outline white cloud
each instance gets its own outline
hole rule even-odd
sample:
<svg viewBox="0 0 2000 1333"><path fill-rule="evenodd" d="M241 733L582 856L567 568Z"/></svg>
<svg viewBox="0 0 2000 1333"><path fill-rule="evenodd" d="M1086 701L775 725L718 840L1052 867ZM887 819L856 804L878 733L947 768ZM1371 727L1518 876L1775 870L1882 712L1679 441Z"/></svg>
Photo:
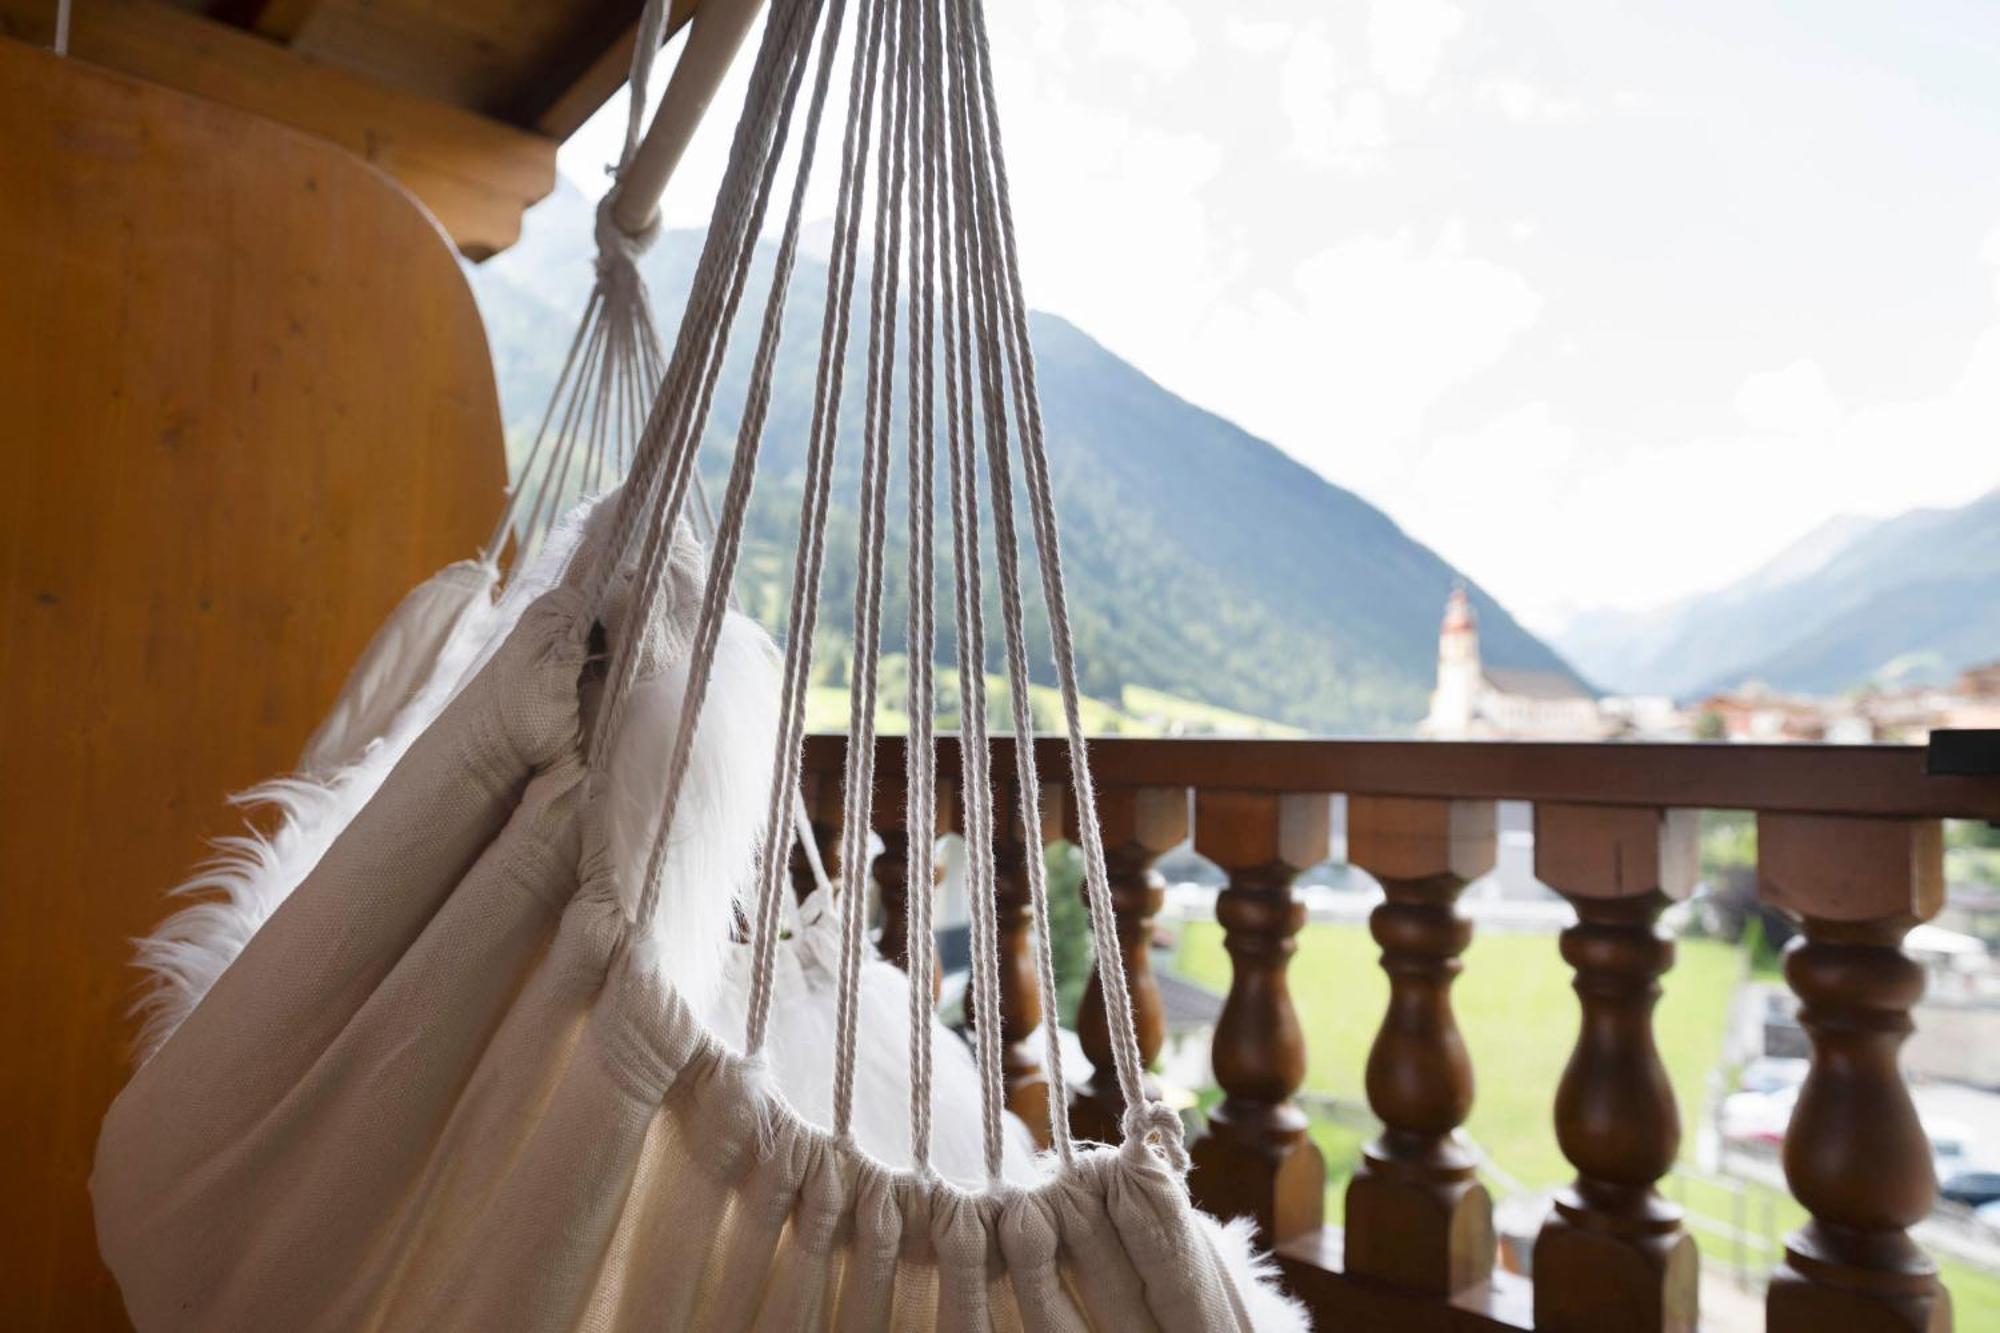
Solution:
<svg viewBox="0 0 2000 1333"><path fill-rule="evenodd" d="M1532 621L1555 619L1559 608L1599 605L1641 607L1733 581L1811 527L1840 512L1889 516L1915 507L1959 505L2000 481L2000 325L1999 321L1973 341L1957 380L1941 395L1842 410L1821 368L1809 359L1747 377L1735 403L1746 430L1620 447L1624 441L1582 441L1535 404L1436 441L1386 498L1415 534L1472 570L1514 609Z"/></svg>
<svg viewBox="0 0 2000 1333"><path fill-rule="evenodd" d="M1465 28L1465 11L1445 0L1374 0L1369 12L1370 65L1377 79L1391 92L1412 97L1427 91L1438 72L1445 46Z"/></svg>
<svg viewBox="0 0 2000 1333"><path fill-rule="evenodd" d="M1250 54L1269 55L1283 50L1293 39L1296 30L1293 24L1284 20L1248 19L1230 14L1223 19L1224 40L1233 48Z"/></svg>
<svg viewBox="0 0 2000 1333"><path fill-rule="evenodd" d="M1840 419L1843 412L1829 385L1824 371L1818 363L1801 357L1780 370L1756 374L1745 379L1736 396L1734 405L1741 418L1753 432L1816 436L1829 432Z"/></svg>
<svg viewBox="0 0 2000 1333"><path fill-rule="evenodd" d="M1537 533L1535 520L1517 505L1498 501L1528 489L1538 497L1537 513L1571 511L1564 498L1581 446L1575 429L1557 419L1549 402L1537 400L1512 409L1470 429L1441 434L1411 455L1412 463L1396 483L1398 501L1394 511L1411 532L1500 594L1516 612L1532 613L1540 607L1538 593L1546 581L1550 532ZM1566 522L1558 535L1571 538Z"/></svg>
<svg viewBox="0 0 2000 1333"><path fill-rule="evenodd" d="M1411 436L1443 393L1491 366L1538 318L1544 301L1519 272L1469 252L1465 224L1452 219L1425 245L1410 228L1389 236L1361 236L1346 240L1307 259L1297 271L1298 290L1309 321L1306 337L1319 368L1315 377L1340 397L1322 408L1333 419L1366 426L1369 445L1385 445Z"/></svg>
<svg viewBox="0 0 2000 1333"><path fill-rule="evenodd" d="M1527 123L1560 121L1573 118L1582 111L1581 103L1573 99L1557 96L1536 84L1520 78L1501 78L1488 81L1481 90L1481 95L1511 121Z"/></svg>
<svg viewBox="0 0 2000 1333"><path fill-rule="evenodd" d="M1323 30L1314 28L1296 36L1278 72L1278 94L1292 128L1291 154L1317 167L1359 168L1368 166L1389 143L1384 100L1378 91L1343 78L1337 49Z"/></svg>
<svg viewBox="0 0 2000 1333"><path fill-rule="evenodd" d="M1193 30L1183 12L1169 0L1121 0L1118 4L1100 0L1089 8L1094 54L1101 60L1136 64L1156 75L1170 76L1187 70L1196 59L1198 49Z"/></svg>

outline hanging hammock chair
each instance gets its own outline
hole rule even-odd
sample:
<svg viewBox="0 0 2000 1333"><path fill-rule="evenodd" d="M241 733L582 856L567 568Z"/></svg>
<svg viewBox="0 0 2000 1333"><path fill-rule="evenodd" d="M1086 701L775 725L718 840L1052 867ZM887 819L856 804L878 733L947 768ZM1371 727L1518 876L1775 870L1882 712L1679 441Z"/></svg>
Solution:
<svg viewBox="0 0 2000 1333"><path fill-rule="evenodd" d="M629 234L613 221L635 165L653 57L666 12L660 0L649 0L635 41L627 132L611 190L598 208L596 280L525 461L479 558L454 562L408 595L374 637L292 776L265 783L236 799L278 813L272 832L220 839L220 854L173 892L198 899L139 943L138 960L150 980L137 1005L142 1060L168 1037L378 788L395 763L517 623L521 612L566 570L598 505L589 499L558 521L570 498L627 470L664 363L638 261L658 233L654 221ZM730 948L728 930L739 896L712 887L740 884L756 830L755 795L769 772L744 759L770 753L775 718L767 639L753 623L731 616L695 751L690 785L708 804L675 841L665 873L667 884L702 887L663 906L652 924L665 965L695 1009L721 1031L741 1032L751 983L742 948ZM784 903L796 944L780 952L781 1028L771 1042L771 1077L801 1111L826 1119L830 1038L819 1019L833 1007L830 889L802 804L795 799L798 845L819 891L800 904ZM613 783L614 847L634 879L642 866L648 802L632 798L661 767L677 721L680 682L670 674L647 712L658 724L634 729L617 769L631 779ZM949 1045L934 1088L945 1128L936 1145L937 1165L948 1177L976 1179L979 1168L976 1074L962 1051ZM864 969L865 1062L892 1076L907 1045L900 972L872 959ZM698 31L666 92L648 142L677 129L663 121L705 95L720 71L697 57L723 59L750 13L740 8ZM702 578L698 550L683 539L675 546L665 633L683 658ZM886 1097L864 1104L855 1137L872 1152L899 1161L908 1151L906 1123ZM1033 1144L1026 1127L1008 1118L1006 1160L1010 1178L1029 1179ZM696 531L714 522L697 475ZM503 577L499 555L511 545L517 558Z"/></svg>
<svg viewBox="0 0 2000 1333"><path fill-rule="evenodd" d="M846 44L847 0L775 0L683 322L620 485L546 540L503 595L405 602L425 630L377 640L317 761L330 791L351 777L351 809L324 821L325 844L296 850L297 880L172 1021L105 1117L92 1184L101 1247L141 1328L1291 1328L1304 1321L1251 1260L1244 1226L1221 1227L1189 1206L1179 1119L1144 1096L1083 742L1059 553L980 0L861 0ZM907 323L911 845L932 846L934 397L942 389L960 679L984 678L981 511L990 512L1014 730L1031 730L1014 452L1037 549L1068 729L1091 915L1127 1120L1117 1148L1076 1145L1056 1095L1049 1159L1027 1163L1002 1100L998 1024L975 1018L970 1057L931 1018L928 990L864 955L865 886L898 323ZM838 55L852 47L834 234L782 673L760 631L729 611L815 144ZM838 893L815 892L786 932L787 872L870 151L876 159L848 768ZM800 100L806 108L792 190L712 548L701 551L683 523L722 360ZM992 790L983 690L965 690L962 795L972 890L975 1016L998 1014ZM745 885L748 945L715 950L742 989L707 984L680 941ZM930 894L911 896L910 974L932 972ZM1046 882L1028 858L1042 985L1053 988ZM1034 747L1014 746L1023 819L1038 828ZM955 1131L977 1139L972 1170L945 1161ZM868 1106L898 1108L899 1135L870 1134ZM1061 1046L1048 1028L1048 1067L1061 1088ZM584 336L579 382L600 385Z"/></svg>

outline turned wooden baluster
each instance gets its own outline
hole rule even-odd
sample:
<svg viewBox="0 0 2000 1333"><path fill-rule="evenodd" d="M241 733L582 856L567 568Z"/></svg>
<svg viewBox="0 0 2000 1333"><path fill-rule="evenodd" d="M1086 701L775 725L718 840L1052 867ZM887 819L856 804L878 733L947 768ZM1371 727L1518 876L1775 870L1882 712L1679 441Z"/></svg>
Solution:
<svg viewBox="0 0 2000 1333"><path fill-rule="evenodd" d="M1352 796L1348 808L1349 861L1377 878L1386 895L1369 920L1391 988L1388 1006L1366 1065L1369 1104L1385 1126L1380 1137L1366 1146L1346 1194L1345 1261L1348 1272L1426 1295L1447 1297L1489 1278L1496 1253L1490 1197L1476 1178L1474 1157L1456 1134L1473 1104L1472 1066L1453 1015L1449 993L1472 927L1455 907L1459 892L1496 862L1495 808L1492 802Z"/></svg>
<svg viewBox="0 0 2000 1333"><path fill-rule="evenodd" d="M811 833L830 882L837 886L839 881L838 857L842 819L842 777L840 773L807 771L801 775L800 788ZM815 890L817 883L798 839L794 836L788 843L788 868L797 899L802 902Z"/></svg>
<svg viewBox="0 0 2000 1333"><path fill-rule="evenodd" d="M1041 790L1042 828L1030 834L1022 823L1018 786L1010 776L994 779L995 862L1001 1013L1002 1064L1008 1108L1023 1120L1041 1147L1050 1146L1049 1077L1043 1066L1041 1026L1044 1012L1033 952L1033 916L1027 876L1027 857L1042 857L1046 843L1060 839L1067 792L1059 786L1044 783ZM976 1021L969 989L964 1010L969 1024Z"/></svg>
<svg viewBox="0 0 2000 1333"><path fill-rule="evenodd" d="M1325 796L1199 791L1195 799L1196 848L1226 871L1228 881L1215 910L1232 963L1231 985L1213 1037L1212 1066L1225 1098L1210 1114L1207 1130L1192 1144L1190 1188L1201 1206L1222 1217L1252 1216L1266 1245L1319 1229L1324 1216L1325 1166L1319 1150L1307 1135L1307 1117L1290 1099L1306 1075L1306 1050L1286 973L1306 912L1293 896L1292 882L1302 870L1325 859L1329 849L1329 799Z"/></svg>
<svg viewBox="0 0 2000 1333"><path fill-rule="evenodd" d="M881 922L876 937L877 952L904 972L908 970L908 923L910 886L913 878L927 885L935 898L940 868L934 846L923 860L924 868L913 875L907 811L907 784L902 769L878 765L874 811L874 829L884 846L875 863L872 876L880 894ZM956 805L953 786L941 776L937 782L933 833L937 838L954 831ZM931 982L934 994L940 982L935 969Z"/></svg>
<svg viewBox="0 0 2000 1333"><path fill-rule="evenodd" d="M1804 940L1786 956L1786 978L1802 1002L1800 1019L1812 1043L1812 1063L1786 1134L1782 1157L1788 1184L1812 1218L1787 1240L1784 1262L1773 1274L1767 1293L1767 1327L1775 1333L1917 1330L1939 1333L1952 1328L1951 1304L1932 1260L1905 1234L1934 1204L1936 1187L1929 1145L1897 1065L1899 1049L1912 1028L1910 1011L1923 992L1923 971L1900 950L1907 929L1935 914L1943 902L1942 829L1937 820L1760 814L1758 824L1760 898L1801 918Z"/></svg>
<svg viewBox="0 0 2000 1333"><path fill-rule="evenodd" d="M1674 944L1656 928L1663 908L1690 893L1698 874L1696 812L1544 803L1535 810L1535 874L1574 905L1580 921L1562 933L1561 953L1573 969L1582 1014L1578 1038L1555 1097L1557 1141L1579 1174L1561 1191L1534 1244L1534 1324L1539 1333L1576 1333L1611 1328L1641 1333L1690 1333L1698 1317L1698 1255L1676 1208L1654 1189L1676 1160L1681 1132L1674 1093L1655 1043L1652 1020L1661 975L1673 964Z"/></svg>
<svg viewBox="0 0 2000 1333"><path fill-rule="evenodd" d="M1164 900L1164 883L1151 866L1161 854L1182 842L1188 831L1188 791L1184 788L1112 788L1099 792L1097 801L1117 930L1141 1056L1149 1065L1158 1055L1165 1037L1165 1015L1150 956L1153 920ZM1080 1004L1076 1027L1080 1043L1093 1065L1093 1074L1070 1091L1070 1110L1073 1132L1082 1139L1111 1143L1120 1141L1124 1103L1117 1083L1100 979L1094 965ZM1077 840L1072 801L1064 832L1073 841ZM1088 884L1078 890L1087 897Z"/></svg>
<svg viewBox="0 0 2000 1333"><path fill-rule="evenodd" d="M875 940L878 954L907 973L908 886L911 875L908 833L904 807L904 794L900 787L892 793L878 790L873 810L873 828L882 845L872 865L871 877L879 895L881 917Z"/></svg>

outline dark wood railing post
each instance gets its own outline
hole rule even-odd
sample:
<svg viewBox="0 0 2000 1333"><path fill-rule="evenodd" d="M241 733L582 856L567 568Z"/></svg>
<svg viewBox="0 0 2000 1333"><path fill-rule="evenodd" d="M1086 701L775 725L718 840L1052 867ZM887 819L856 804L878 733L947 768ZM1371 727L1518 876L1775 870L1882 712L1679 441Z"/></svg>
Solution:
<svg viewBox="0 0 2000 1333"><path fill-rule="evenodd" d="M906 777L902 766L878 763L873 827L884 846L874 865L873 878L880 894L881 916L876 938L878 954L907 973L909 896L913 882L924 887L935 896L939 870L934 846L922 857L913 857L909 841ZM933 835L939 838L955 830L955 788L951 780L941 775L937 781ZM930 981L935 992L939 980L935 974Z"/></svg>
<svg viewBox="0 0 2000 1333"><path fill-rule="evenodd" d="M1033 953L1033 915L1027 877L1027 857L1042 857L1047 844L1062 838L1063 811L1069 795L1061 785L1042 784L1040 809L1042 828L1030 832L1022 823L1018 785L1010 775L994 777L995 861L1001 1012L1002 1065L1008 1108L1022 1119L1042 1147L1050 1146L1050 1079L1043 1065L1041 1029L1044 1011ZM965 1014L969 1023L977 1021L968 991Z"/></svg>
<svg viewBox="0 0 2000 1333"><path fill-rule="evenodd" d="M1104 841L1108 879L1140 1052L1148 1065L1157 1057L1165 1038L1165 1015L1150 956L1153 921L1164 900L1164 883L1151 865L1161 855L1188 836L1188 789L1112 787L1098 793L1098 809ZM1071 1128L1080 1138L1107 1143L1119 1142L1125 1108L1114 1070L1105 1005L1097 970L1094 965L1080 1004L1076 1027L1080 1044L1094 1067L1090 1078L1070 1091ZM1075 840L1074 814L1066 823L1066 835ZM1078 890L1087 896L1087 883Z"/></svg>
<svg viewBox="0 0 2000 1333"><path fill-rule="evenodd" d="M1461 889L1495 865L1496 827L1493 802L1355 796L1348 805L1349 861L1377 878L1386 896L1369 921L1391 986L1387 1009L1367 1061L1366 1086L1370 1105L1385 1127L1380 1137L1366 1146L1346 1194L1345 1259L1348 1272L1429 1296L1448 1297L1490 1277L1495 1255L1491 1200L1476 1176L1476 1161L1456 1133L1472 1107L1474 1072L1453 1015L1449 993L1472 927L1455 907Z"/></svg>
<svg viewBox="0 0 2000 1333"><path fill-rule="evenodd" d="M1910 1012L1923 990L1923 970L1900 949L1904 933L1939 910L1943 899L1942 828L1937 820L1760 814L1758 824L1760 897L1801 919L1804 939L1786 957L1786 977L1802 1003L1800 1018L1812 1045L1812 1066L1795 1106L1782 1151L1787 1183L1812 1218L1791 1237L1766 1294L1771 1333L1910 1330L1943 1333L1952 1326L1950 1302L1933 1262L1906 1233L1933 1208L1936 1187L1929 1145L1898 1067L1898 1050L1912 1029Z"/></svg>
<svg viewBox="0 0 2000 1333"><path fill-rule="evenodd" d="M873 830L883 846L873 861L870 874L879 895L880 923L874 939L879 955L907 973L907 932L909 883L912 871L904 793L899 781L892 791L879 786L872 807Z"/></svg>
<svg viewBox="0 0 2000 1333"><path fill-rule="evenodd" d="M1325 859L1329 850L1329 798L1323 795L1283 795L1201 790L1195 798L1196 847L1229 876L1216 908L1232 963L1231 986L1214 1034L1212 1065L1225 1099L1211 1112L1207 1129L1193 1144L1190 1188L1199 1204L1220 1217L1252 1216L1266 1245L1319 1229L1324 1217L1325 1166L1319 1150L1307 1135L1307 1117L1290 1099L1305 1077L1306 1051L1286 972L1306 913L1293 896L1292 882L1302 870Z"/></svg>
<svg viewBox="0 0 2000 1333"><path fill-rule="evenodd" d="M1656 928L1664 907L1691 892L1698 872L1696 811L1546 803L1535 810L1535 875L1574 905L1580 921L1562 933L1561 955L1573 967L1581 1011L1580 1033L1554 1098L1557 1140L1578 1174L1571 1185L1559 1191L1534 1247L1534 1308L1537 1333L1585 1333L1610 1327L1640 1333L1692 1333L1698 1317L1698 1255L1678 1208L1661 1197L1654 1185L1673 1167L1681 1130L1673 1088L1656 1046L1652 1020L1662 975L1673 964L1674 944Z"/></svg>
<svg viewBox="0 0 2000 1333"><path fill-rule="evenodd" d="M838 858L843 811L842 777L840 773L808 770L801 775L800 790L811 832L822 863L831 882L838 886ZM789 843L788 866L796 897L802 902L816 889L816 881L802 848L795 836Z"/></svg>

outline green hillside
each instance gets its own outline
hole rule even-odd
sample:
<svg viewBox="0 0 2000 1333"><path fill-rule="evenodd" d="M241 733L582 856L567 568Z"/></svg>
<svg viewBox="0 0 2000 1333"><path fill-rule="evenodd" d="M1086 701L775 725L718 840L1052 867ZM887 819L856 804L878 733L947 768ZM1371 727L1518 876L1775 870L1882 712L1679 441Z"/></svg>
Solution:
<svg viewBox="0 0 2000 1333"><path fill-rule="evenodd" d="M1784 690L1833 695L1869 683L1947 682L1962 668L2000 657L2000 489L1956 509L1917 510L1886 520L1837 520L1735 585L1641 616L1598 616L1571 626L1561 640L1579 663L1607 688L1691 696L1754 679Z"/></svg>
<svg viewBox="0 0 2000 1333"><path fill-rule="evenodd" d="M1317 732L1406 731L1423 715L1434 672L1438 618L1457 571L1359 497L1318 477L1270 445L1175 396L1059 318L1038 314L1033 323L1085 693L1116 708L1132 688ZM524 242L471 275L493 339L510 431L525 435L543 404L590 277L588 207L566 186L530 218ZM757 614L772 621L786 596L826 270L802 258L793 286L745 563L744 591ZM856 483L864 315L856 315L826 585L827 653L843 658L851 606ZM1497 666L1569 670L1557 656L1472 583L1487 661ZM698 253L698 236L677 232L664 237L644 264L662 322L670 331ZM747 371L748 336L740 331L731 348L704 452L703 469L717 482L726 466ZM892 584L885 597L886 652L901 652L906 589ZM890 496L892 570L902 562L901 492ZM1045 618L1036 604L1031 631L1045 644ZM1036 664L1036 680L1052 683L1045 652ZM987 670L1002 666L996 632ZM940 656L951 660L948 616Z"/></svg>

